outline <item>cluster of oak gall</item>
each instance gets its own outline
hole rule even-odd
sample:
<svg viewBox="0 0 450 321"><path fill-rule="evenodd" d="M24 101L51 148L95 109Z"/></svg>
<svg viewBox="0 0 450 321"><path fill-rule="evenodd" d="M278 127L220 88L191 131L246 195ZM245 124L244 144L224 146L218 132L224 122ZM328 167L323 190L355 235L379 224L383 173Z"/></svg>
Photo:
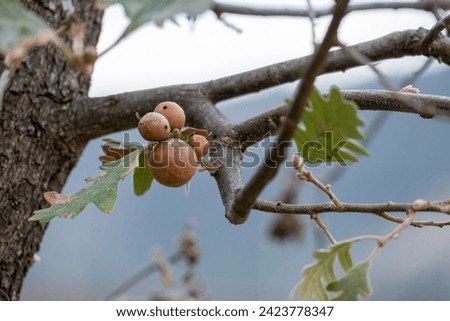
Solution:
<svg viewBox="0 0 450 321"><path fill-rule="evenodd" d="M177 104L173 102L163 102L158 104L154 111L146 114L140 120L138 124L138 129L142 137L146 140L156 142L147 155L147 161L149 169L154 179L163 185L171 187L178 187L187 183L193 176L197 170L199 160L208 153L209 148L209 144L207 140L204 136L196 134L191 134L186 142L180 139L180 132L185 124L185 114L182 108Z"/></svg>

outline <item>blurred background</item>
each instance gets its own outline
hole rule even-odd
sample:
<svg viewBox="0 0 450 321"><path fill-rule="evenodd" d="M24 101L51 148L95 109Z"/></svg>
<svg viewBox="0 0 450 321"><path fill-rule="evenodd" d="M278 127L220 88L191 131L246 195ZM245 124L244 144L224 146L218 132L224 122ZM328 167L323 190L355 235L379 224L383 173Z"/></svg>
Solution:
<svg viewBox="0 0 450 321"><path fill-rule="evenodd" d="M177 250L179 239L188 222L195 222L194 232L202 253L195 273L204 286L207 298L215 300L287 300L291 290L301 278L301 271L304 266L313 262L312 254L316 249L328 246L328 242L309 217L302 217L302 239L289 242L274 241L269 234L275 215L253 211L247 223L240 226L231 225L224 217L224 210L215 182L207 172L195 174L187 198L184 188L173 189L162 186L155 182L145 195L138 197L133 194L131 176L119 185L119 197L114 211L107 216L91 205L75 220L54 219L49 226L38 254L42 260L32 267L25 281L22 300L103 300L123 282L150 263L155 250L169 256ZM98 61L92 78L91 97L168 85L206 81L310 54L313 50L311 24L307 18L223 16L227 23L239 28L239 32L223 23L212 12L205 12L193 22L181 15L176 18L177 24L167 20L161 29L153 24L145 25ZM344 173L333 185L334 192L344 202L412 202L418 198L438 200L450 197L449 133L450 121L443 118L423 119L415 115L391 113L367 147L371 155L344 169ZM448 228L416 228L410 227L396 240L388 243L375 260L369 273L373 291L372 300L450 300L450 233ZM353 44L372 39L394 31L421 27L430 28L435 22L433 15L415 10L378 10L352 13L345 18L339 33L341 42ZM224 102L217 106L232 120L238 122L282 104L286 98L292 97L296 82ZM395 228L395 224L369 214L328 214L321 216L337 241L365 234L385 235ZM320 77L315 85L325 93L333 84L342 89L383 89L373 72L366 67ZM73 193L85 186L84 178L98 175L101 138L90 142L64 188L63 193ZM145 300L159 293L182 291L183 263L173 266L176 284L167 289L158 274L153 274L121 295L120 299ZM411 84L423 93L450 96L450 72L448 66L433 62L421 77ZM383 62L377 65L399 88L427 61L422 57ZM127 20L119 4L106 9L103 30L99 44L99 53L112 43L126 26ZM284 167L260 197L269 200L280 200L280 191L293 171ZM312 186L302 185L296 201L307 203L327 201ZM264 6L307 7L306 1L257 0L245 2ZM363 241L352 248L354 262L366 259L376 244ZM330 17L316 19L316 36L321 39ZM136 130L108 135L120 139L127 135L134 141L142 141ZM379 113L361 111L361 116L368 126ZM331 168L323 166L311 169L319 178L325 176ZM416 219L446 219L442 216L421 213ZM251 176L256 168L242 168L244 182ZM315 8L328 7L333 1L312 1ZM262 147L253 147L250 152L263 154Z"/></svg>

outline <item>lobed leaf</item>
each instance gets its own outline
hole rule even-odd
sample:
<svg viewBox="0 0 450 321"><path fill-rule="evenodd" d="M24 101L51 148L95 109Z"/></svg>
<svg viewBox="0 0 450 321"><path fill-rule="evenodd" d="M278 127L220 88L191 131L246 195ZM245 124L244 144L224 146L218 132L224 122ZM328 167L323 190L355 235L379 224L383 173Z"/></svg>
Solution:
<svg viewBox="0 0 450 321"><path fill-rule="evenodd" d="M326 288L327 291L334 292L338 294L333 300L352 301L358 300L360 295L366 297L370 296L371 290L368 278L368 270L370 266L370 261L366 261L357 265L352 268L340 279L336 281L330 283Z"/></svg>
<svg viewBox="0 0 450 321"><path fill-rule="evenodd" d="M71 195L65 195L54 192L46 192L45 197L52 205L48 208L36 211L29 221L34 221L47 222L56 217L69 217L74 218L80 214L86 207L90 203L95 204L98 209L105 213L110 213L116 203L118 183L134 169L138 166L138 160L139 150L135 150L124 157L106 166L100 166L104 171L100 175L93 179L89 180L90 184L79 191Z"/></svg>
<svg viewBox="0 0 450 321"><path fill-rule="evenodd" d="M296 289L300 296L300 300L306 300L316 298L319 300L328 300L329 298L324 284L330 284L336 280L334 269L334 266L337 256L344 271L349 270L352 265L350 254L350 249L353 242L342 242L334 245L325 250L319 250L315 252L313 256L315 257L316 263L305 267L302 273L303 275L303 279Z"/></svg>
<svg viewBox="0 0 450 321"><path fill-rule="evenodd" d="M364 139L359 129L364 123L358 116L356 105L343 99L337 88L332 88L327 99L322 97L317 90L313 90L310 96L310 107L304 111L301 125L296 130L294 138L297 148L304 160L308 163L336 162L340 163L353 162L358 161L358 156L362 155L367 156L369 152L357 142Z"/></svg>
<svg viewBox="0 0 450 321"><path fill-rule="evenodd" d="M39 17L24 7L19 0L2 0L0 3L0 51L8 51L14 49L18 42L26 38L36 37L39 34L43 32L51 31L51 28Z"/></svg>

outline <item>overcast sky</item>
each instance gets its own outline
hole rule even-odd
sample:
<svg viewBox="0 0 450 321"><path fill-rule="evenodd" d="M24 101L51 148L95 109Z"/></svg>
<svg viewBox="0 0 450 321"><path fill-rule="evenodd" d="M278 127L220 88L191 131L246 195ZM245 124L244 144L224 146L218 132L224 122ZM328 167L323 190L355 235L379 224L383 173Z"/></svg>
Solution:
<svg viewBox="0 0 450 321"><path fill-rule="evenodd" d="M241 29L243 33L238 33L224 24L212 12L206 12L198 17L195 23L190 22L181 15L176 18L179 26L168 20L161 29L151 23L144 26L127 38L121 44L99 60L95 67L91 92L94 96L179 83L200 82L260 67L269 64L303 56L312 53L311 25L308 19L281 17L252 17L233 15L224 15L226 21ZM411 10L394 11L389 10L351 14L344 19L339 34L341 40L348 45L372 39L397 30L422 27L430 28L435 21L433 15ZM128 23L121 5L113 5L105 11L104 26L98 47L100 52L115 40ZM284 4L288 6L305 8L306 1L295 0L287 1L252 0L243 2L262 4L267 6ZM317 20L316 28L318 37L322 36L329 21L328 16ZM405 64L399 65L394 63L385 69L393 73L405 70ZM323 5L334 1L311 1ZM362 1L351 1L355 3Z"/></svg>

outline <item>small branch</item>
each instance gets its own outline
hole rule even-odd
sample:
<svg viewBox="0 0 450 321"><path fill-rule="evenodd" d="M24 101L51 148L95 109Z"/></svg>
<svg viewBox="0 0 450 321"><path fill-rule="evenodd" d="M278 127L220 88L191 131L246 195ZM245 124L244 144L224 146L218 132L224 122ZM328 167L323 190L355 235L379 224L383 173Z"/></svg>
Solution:
<svg viewBox="0 0 450 321"><path fill-rule="evenodd" d="M450 15L447 15L447 16L440 20L432 27L428 33L423 39L421 43L422 50L427 51L430 49L432 43L437 39L441 32L442 31L450 25Z"/></svg>
<svg viewBox="0 0 450 321"><path fill-rule="evenodd" d="M216 102L258 91L304 78L313 58L312 55L300 58L291 60L234 75L221 78L201 84L202 87L205 86L205 91L208 97L211 101ZM420 45L421 40L425 37L428 32L425 28L416 30L408 30L392 33L379 38L348 47L353 48L369 59L374 62L387 59L421 55L434 57L439 61L450 65L450 40L442 36L433 42L429 51L423 51ZM332 51L328 53L325 65L321 71L321 74L343 71L365 64L359 63L341 49Z"/></svg>
<svg viewBox="0 0 450 321"><path fill-rule="evenodd" d="M239 34L243 32L243 30L236 25L231 23L224 18L225 17L219 16L218 15L218 19L227 27Z"/></svg>
<svg viewBox="0 0 450 321"><path fill-rule="evenodd" d="M338 44L342 49L345 53L352 57L355 61L362 65L365 65L371 69L376 75L385 88L392 91L396 91L398 90L395 85L393 85L390 81L373 63L370 59L360 52L357 48L353 47L351 48L347 46L343 43L339 41Z"/></svg>
<svg viewBox="0 0 450 321"><path fill-rule="evenodd" d="M113 132L129 129L136 126L136 112L142 115L151 110L162 100L183 101L187 98L191 100L208 98L212 103L258 91L303 78L312 58L310 55L302 58L282 62L246 72L197 84L177 85L130 92L95 98L80 98L66 111L75 115L73 132L80 137L91 139ZM397 32L366 42L353 46L360 52L369 59L373 61L418 55L430 55L450 65L450 41L441 37L432 43L430 52L424 53L418 44L428 32L424 29ZM361 65L342 50L336 50L329 53L322 73L328 73L346 70ZM210 124L212 128L218 128L220 133L230 122L222 122L225 116L221 115L216 122L215 117L208 117L208 121L200 122ZM202 128L197 120L203 117L201 113L191 113L196 119L194 127ZM200 111L200 108L194 106L193 111ZM221 114L218 110L214 110L216 114ZM191 115L186 115L189 122ZM372 109L377 110L374 105ZM256 141L260 140L258 135Z"/></svg>
<svg viewBox="0 0 450 321"><path fill-rule="evenodd" d="M76 118L75 127L80 136L90 139L98 137L113 132L134 128L137 126L136 113L142 116L151 111L162 101L176 101L185 111L188 126L204 129L211 133L213 137L225 134L230 130L231 124L229 120L200 92L198 85L178 85L173 86L144 90L103 97L80 99L73 108L72 112L76 112Z"/></svg>
<svg viewBox="0 0 450 321"><path fill-rule="evenodd" d="M98 54L98 58L102 57L103 56L110 51L116 47L128 34L126 33L122 33L116 40L100 53Z"/></svg>
<svg viewBox="0 0 450 321"><path fill-rule="evenodd" d="M432 116L436 115L450 117L450 97L431 95L403 93L405 92L377 90L343 90L341 93L344 99L354 102L358 106L360 110L369 110L393 112L401 112ZM273 135L277 133L285 118L289 110L289 106L284 105L246 120L232 127L242 147L242 151L261 140L268 135Z"/></svg>
<svg viewBox="0 0 450 321"><path fill-rule="evenodd" d="M302 157L295 153L293 162L297 173L297 177L301 180L306 181L311 183L325 193L336 207L339 212L342 206L341 203L337 197L332 190L330 185L325 185L314 176L311 171L305 169L303 160L300 158Z"/></svg>
<svg viewBox="0 0 450 321"><path fill-rule="evenodd" d="M399 87L403 87L411 84L417 81L430 67L434 61L434 59L430 58L429 58L423 63L424 64L409 76L405 77L400 83Z"/></svg>
<svg viewBox="0 0 450 321"><path fill-rule="evenodd" d="M345 99L352 101L362 110L371 110L386 111L403 112L416 114L430 118L436 115L450 117L450 98L448 97L422 94L413 94L405 92L385 91L343 91L342 94Z"/></svg>
<svg viewBox="0 0 450 321"><path fill-rule="evenodd" d="M367 260L369 261L373 259L380 251L383 248L387 242L393 239L396 239L401 232L409 226L411 225L414 220L415 215L415 211L411 209L410 208L407 212L408 218L400 224L390 233L383 237L379 238L379 240L377 240L377 246L369 256Z"/></svg>
<svg viewBox="0 0 450 321"><path fill-rule="evenodd" d="M337 242L331 234L327 227L316 213L312 213L314 214L311 214L311 219L313 219L321 230L323 231L325 235L331 243L332 244L336 244Z"/></svg>
<svg viewBox="0 0 450 321"><path fill-rule="evenodd" d="M271 135L275 135L279 130L287 114L289 106L283 106L283 112L273 112L274 110L278 110L279 108L269 111L248 119L240 123L233 126L233 131L236 135L236 139L239 143L243 152L250 146L257 143L267 136Z"/></svg>
<svg viewBox="0 0 450 321"><path fill-rule="evenodd" d="M140 282L145 278L151 274L159 271L159 267L155 264L150 264L139 271L134 275L127 280L114 291L108 295L105 299L105 301L112 300L117 298L133 287ZM180 261L184 257L180 254L175 254L168 258L167 260L169 264L174 264Z"/></svg>
<svg viewBox="0 0 450 321"><path fill-rule="evenodd" d="M292 8L288 9L280 7L269 7L269 8L250 6L231 4L219 2L214 2L211 10L219 16L225 13L243 15L268 16L281 16L302 17L309 18L310 10ZM428 1L391 2L393 1L360 4L357 4L348 6L347 12L386 9L415 9L419 10L432 11L434 6L445 10L450 10L450 1L440 0L435 0L433 5L429 5ZM326 8L328 9L316 10L315 12L317 17L327 16L333 14L333 8Z"/></svg>
<svg viewBox="0 0 450 321"><path fill-rule="evenodd" d="M153 253L152 258L153 264L158 271L164 284L167 286L169 286L173 285L174 281L173 275L170 269L170 264L169 260L160 253L157 252Z"/></svg>
<svg viewBox="0 0 450 321"><path fill-rule="evenodd" d="M308 18L310 22L311 26L311 32L313 48L317 49L317 39L315 27L316 27L315 20L317 16L316 12L313 7L312 2L311 0L307 0L308 10Z"/></svg>
<svg viewBox="0 0 450 321"><path fill-rule="evenodd" d="M410 225L414 227L421 228L427 226L439 227L441 228L445 226L449 226L450 225L450 221L434 222L436 221L412 221ZM391 215L385 212L379 212L381 213L376 213L376 215L390 221L401 224L406 220Z"/></svg>
<svg viewBox="0 0 450 321"><path fill-rule="evenodd" d="M385 242L386 242L392 239L396 239L400 233L410 225L414 220L415 215L415 211L411 209L408 209L407 214L407 219L403 222L395 229L390 233L384 237Z"/></svg>
<svg viewBox="0 0 450 321"><path fill-rule="evenodd" d="M431 11L432 13L435 17L437 21L441 20L442 18L442 16L439 10L440 10L439 7L436 6L433 1L429 0L429 1L432 6ZM447 31L447 36L449 36L450 34L450 26L448 26L446 27Z"/></svg>
<svg viewBox="0 0 450 321"><path fill-rule="evenodd" d="M264 165L259 167L254 175L243 189L236 192L235 198L231 210L226 215L230 222L236 224L241 224L245 222L248 217L251 208L258 196L267 184L273 179L277 172L280 164L286 157L286 151L290 144L289 143L294 133L296 127L300 119L306 103L313 86L315 79L321 72L323 63L327 56L329 50L336 40L338 27L346 11L348 0L336 1L333 18L321 45L313 56L310 64L299 86L299 88L291 106L285 122L284 122L274 148L271 148L266 156Z"/></svg>
<svg viewBox="0 0 450 321"><path fill-rule="evenodd" d="M241 189L243 185L241 179L240 164L242 156L240 149L226 142L213 142L211 145L209 154L211 159L214 164L220 163L221 165L218 170L212 175L216 180L218 187L226 213L230 211L236 190Z"/></svg>
<svg viewBox="0 0 450 321"><path fill-rule="evenodd" d="M385 88L391 91L398 91L398 88L373 64L371 60L361 53L354 47L353 48L349 48L341 42L339 42L339 46L356 61L369 67L377 76ZM399 96L399 98L403 99L404 104L409 107L414 108L413 106L410 106L410 96ZM411 92L407 90L411 88L410 85L399 90L402 92ZM435 116L427 113L421 113L421 115L425 115L429 117ZM418 89L417 91L411 91L418 94Z"/></svg>
<svg viewBox="0 0 450 321"><path fill-rule="evenodd" d="M257 200L252 208L261 211L282 214L297 214L306 215L335 212L344 213L371 213L384 218L389 218L385 212L406 212L415 205L412 203L396 203L392 202L373 204L347 203L341 202L340 208L333 203L303 204L287 204L279 202L273 202L261 200ZM428 202L419 210L422 212L432 212L450 214L450 206L441 202ZM398 223L400 221L394 221ZM423 225L429 225L428 223Z"/></svg>
<svg viewBox="0 0 450 321"><path fill-rule="evenodd" d="M324 204L304 205L288 204L284 204L280 202L275 203L261 200L257 200L253 208L264 212L268 212L289 215L312 215L316 209L321 209L323 213L335 212L332 209L327 207L331 203ZM372 206L369 204L345 204L339 213L353 213L357 212L371 214L378 216L392 222L401 224L405 220L394 216L393 216L383 211L375 211L361 210L361 205L367 205ZM450 226L450 221L439 221L439 222L428 220L430 221L413 221L410 225L419 228L429 226L442 228L446 226ZM303 206L303 208L293 212L285 212L287 205L295 207L299 206ZM372 204L375 206L381 208L382 204ZM403 204L405 208L413 204ZM395 212L403 212L400 208Z"/></svg>

